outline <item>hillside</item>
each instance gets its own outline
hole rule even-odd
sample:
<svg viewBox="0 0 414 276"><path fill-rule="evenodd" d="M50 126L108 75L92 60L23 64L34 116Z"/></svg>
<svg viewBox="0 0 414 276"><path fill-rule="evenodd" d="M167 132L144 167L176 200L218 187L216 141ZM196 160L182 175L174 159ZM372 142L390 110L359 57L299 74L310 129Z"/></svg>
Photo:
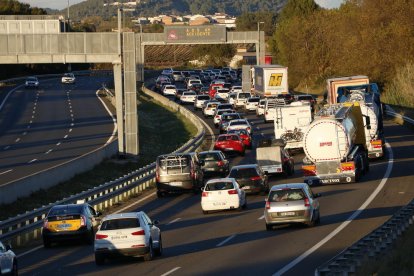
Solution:
<svg viewBox="0 0 414 276"><path fill-rule="evenodd" d="M163 14L174 14L178 15L193 14L213 14L217 12L222 12L236 16L246 12L269 11L279 11L282 6L288 1L286 0L223 0L219 1L215 0L147 0L137 5L136 12L131 14L135 16L145 16L145 17ZM106 18L116 15L117 7L109 6L103 7L103 2L108 3L114 2L115 1L88 0L75 5L70 6L70 18L77 20L89 16L99 16ZM66 12L66 9L59 12Z"/></svg>

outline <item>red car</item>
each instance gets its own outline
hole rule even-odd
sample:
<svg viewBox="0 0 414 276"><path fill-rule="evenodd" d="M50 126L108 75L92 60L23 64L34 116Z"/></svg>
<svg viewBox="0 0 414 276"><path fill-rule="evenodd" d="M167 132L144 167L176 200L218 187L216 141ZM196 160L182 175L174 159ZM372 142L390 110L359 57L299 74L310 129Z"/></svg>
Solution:
<svg viewBox="0 0 414 276"><path fill-rule="evenodd" d="M242 140L238 134L223 134L219 136L214 146L215 151L216 150L220 150L224 152L236 152L240 154L242 156L244 156L245 152L245 146Z"/></svg>
<svg viewBox="0 0 414 276"><path fill-rule="evenodd" d="M210 98L214 99L218 89L220 89L224 87L224 84L218 83L220 84L211 84L209 88L209 94Z"/></svg>
<svg viewBox="0 0 414 276"><path fill-rule="evenodd" d="M236 130L232 130L228 131L228 134L238 134L242 140L245 146L246 147L251 149L252 145L252 138L251 136L246 129L238 129Z"/></svg>

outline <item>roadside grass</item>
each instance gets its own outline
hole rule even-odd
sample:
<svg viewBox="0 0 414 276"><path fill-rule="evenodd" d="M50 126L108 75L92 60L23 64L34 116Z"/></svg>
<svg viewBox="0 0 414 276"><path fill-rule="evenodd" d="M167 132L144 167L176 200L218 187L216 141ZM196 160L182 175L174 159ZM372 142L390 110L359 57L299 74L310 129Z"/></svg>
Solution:
<svg viewBox="0 0 414 276"><path fill-rule="evenodd" d="M139 93L138 102L140 156L134 160L123 160L115 158L106 160L102 162L90 171L76 175L71 179L49 189L37 191L28 197L19 199L15 203L4 205L0 205L0 221L46 205L97 186L101 184L120 177L131 171L138 169L155 161L156 157L161 154L172 152L197 134L197 129L194 125L178 112L173 111L161 106L143 93Z"/></svg>
<svg viewBox="0 0 414 276"><path fill-rule="evenodd" d="M381 97L382 101L387 104L394 105L407 108L414 108L414 63L408 63L403 67L398 69L394 78L390 82L386 84L384 88L384 92Z"/></svg>
<svg viewBox="0 0 414 276"><path fill-rule="evenodd" d="M371 260L364 263L358 269L356 275L360 276L367 275L373 275L377 276L388 275L414 275L414 263L413 259L414 247L414 228L412 225L397 241L393 249L381 256L375 260Z"/></svg>

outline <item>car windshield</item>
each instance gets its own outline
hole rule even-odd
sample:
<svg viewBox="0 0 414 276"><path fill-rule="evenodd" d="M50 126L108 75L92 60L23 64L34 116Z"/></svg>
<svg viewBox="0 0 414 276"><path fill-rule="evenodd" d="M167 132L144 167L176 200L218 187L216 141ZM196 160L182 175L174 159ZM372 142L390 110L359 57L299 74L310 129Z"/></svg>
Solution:
<svg viewBox="0 0 414 276"><path fill-rule="evenodd" d="M248 124L244 121L232 121L231 120L230 125L234 126L235 125L246 125Z"/></svg>
<svg viewBox="0 0 414 276"><path fill-rule="evenodd" d="M51 209L48 215L49 216L61 216L69 214L80 214L83 208L83 205L66 205L64 206L56 206L56 207Z"/></svg>
<svg viewBox="0 0 414 276"><path fill-rule="evenodd" d="M221 160L221 159L218 153L202 153L198 155L201 160L208 161L217 161Z"/></svg>
<svg viewBox="0 0 414 276"><path fill-rule="evenodd" d="M238 130L230 130L228 133L230 134L231 133L243 135L248 135L248 132L244 129L240 129Z"/></svg>
<svg viewBox="0 0 414 276"><path fill-rule="evenodd" d="M211 98L207 95L201 95L196 98L199 100L208 100Z"/></svg>
<svg viewBox="0 0 414 276"><path fill-rule="evenodd" d="M251 167L253 168L233 168L230 173L228 177L242 179L254 177L259 175L258 174L255 168Z"/></svg>
<svg viewBox="0 0 414 276"><path fill-rule="evenodd" d="M261 100L257 98L251 98L247 100L249 101L247 102L258 102Z"/></svg>
<svg viewBox="0 0 414 276"><path fill-rule="evenodd" d="M37 78L35 77L28 77L27 80L30 81L37 81Z"/></svg>
<svg viewBox="0 0 414 276"><path fill-rule="evenodd" d="M210 191L225 190L234 189L233 183L231 182L213 182L215 183L210 183L206 184L205 189L205 191Z"/></svg>
<svg viewBox="0 0 414 276"><path fill-rule="evenodd" d="M103 230L116 230L121 229L136 228L140 227L140 224L138 219L136 218L119 218L121 219L117 219L105 220L102 224L100 228L101 232Z"/></svg>
<svg viewBox="0 0 414 276"><path fill-rule="evenodd" d="M271 192L269 196L269 201L274 202L293 201L299 200L303 200L305 199L305 195L302 189L282 189L278 190L272 191Z"/></svg>
<svg viewBox="0 0 414 276"><path fill-rule="evenodd" d="M232 140L236 141L239 140L237 135L221 135L223 136L219 136L217 140L218 141L227 141L225 140L229 141Z"/></svg>
<svg viewBox="0 0 414 276"><path fill-rule="evenodd" d="M239 93L238 96L238 98L242 99L249 98L251 96L250 93Z"/></svg>
<svg viewBox="0 0 414 276"><path fill-rule="evenodd" d="M230 104L222 104L218 106L218 109L232 109L232 105Z"/></svg>
<svg viewBox="0 0 414 276"><path fill-rule="evenodd" d="M222 120L228 121L240 118L239 114L234 114L236 115L224 115L222 116Z"/></svg>

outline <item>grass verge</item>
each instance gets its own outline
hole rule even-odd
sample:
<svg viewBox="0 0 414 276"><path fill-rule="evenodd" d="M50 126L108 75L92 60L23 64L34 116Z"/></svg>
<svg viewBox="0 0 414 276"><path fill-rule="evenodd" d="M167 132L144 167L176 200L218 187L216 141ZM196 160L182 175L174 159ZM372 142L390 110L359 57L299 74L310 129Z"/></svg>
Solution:
<svg viewBox="0 0 414 276"><path fill-rule="evenodd" d="M15 203L4 205L0 205L0 221L34 209L69 196L97 186L106 182L122 176L133 170L140 168L155 161L156 157L161 154L172 152L180 146L196 135L197 131L196 127L179 113L168 109L156 103L149 97L139 92L138 102L140 156L135 160L124 160L120 162L116 159L105 160L90 171L77 175L71 179L46 190L41 190L28 197L19 199Z"/></svg>

